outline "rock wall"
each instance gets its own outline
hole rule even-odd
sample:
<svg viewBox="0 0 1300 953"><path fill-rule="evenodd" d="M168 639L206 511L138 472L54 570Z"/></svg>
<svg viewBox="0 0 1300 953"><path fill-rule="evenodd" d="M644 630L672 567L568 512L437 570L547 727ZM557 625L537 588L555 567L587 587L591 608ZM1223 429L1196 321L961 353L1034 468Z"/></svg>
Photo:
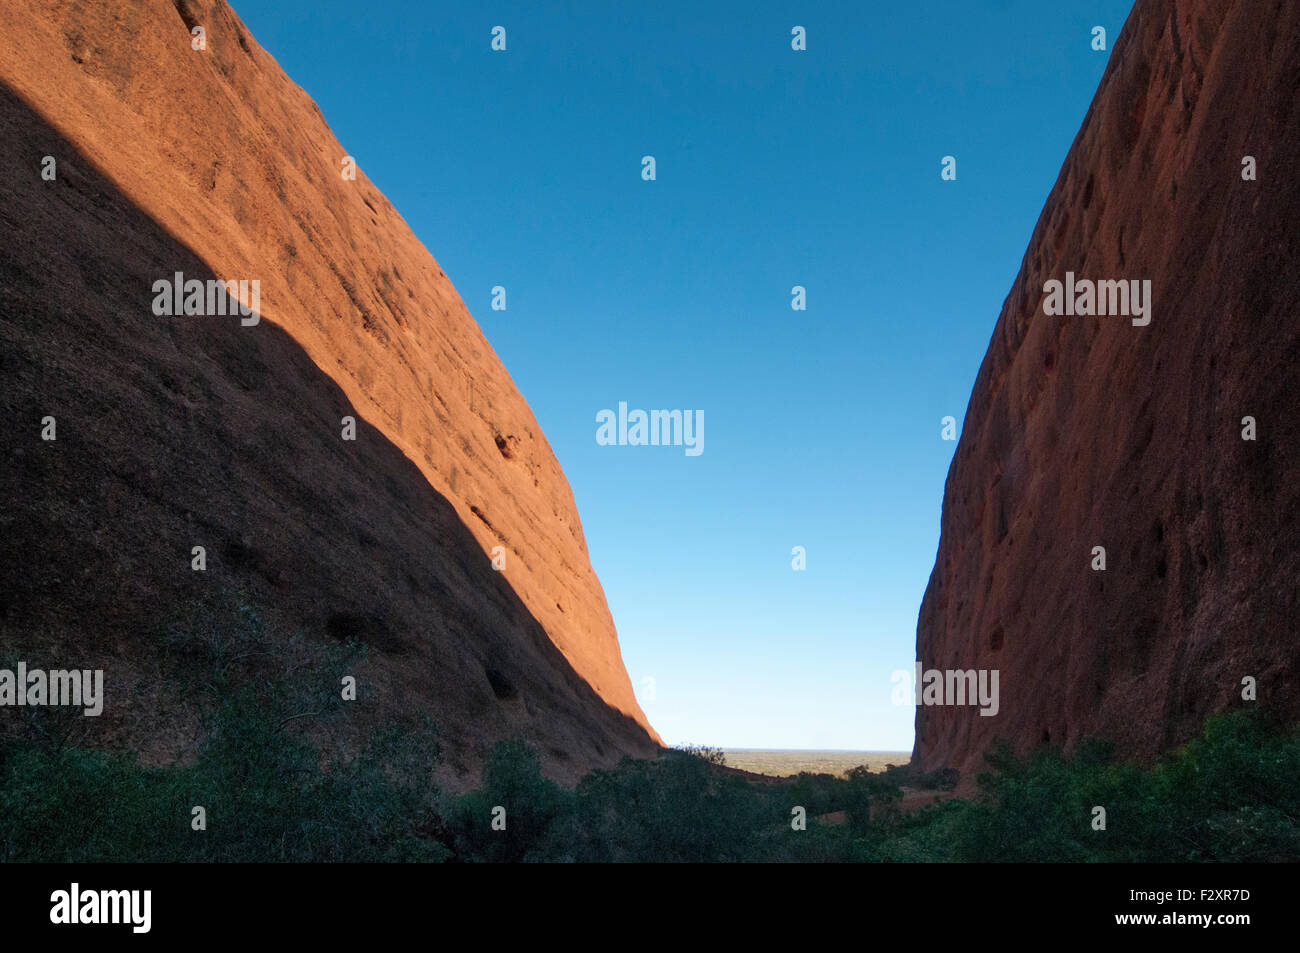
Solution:
<svg viewBox="0 0 1300 953"><path fill-rule="evenodd" d="M914 758L926 769L955 766L969 782L996 735L1023 751L1042 742L1070 746L1087 735L1108 736L1122 756L1145 760L1195 734L1207 714L1240 703L1244 677L1257 679L1259 702L1293 719L1300 717L1298 581L1300 577L1300 161L1300 5L1286 0L1138 0L1113 49L1098 91L1045 205L979 371L945 489L939 550L918 620L918 657L926 668L999 670L1001 710L991 718L968 706L918 706ZM1043 286L1068 274L1091 280L1150 279L1153 297L1150 324L1138 327L1126 316L1045 315ZM1106 570L1093 570L1094 546L1105 549ZM1256 180L1243 179L1245 156L1255 157ZM1255 420L1255 440L1242 439L1246 416Z"/></svg>
<svg viewBox="0 0 1300 953"><path fill-rule="evenodd" d="M654 755L658 740L635 699L567 481L529 408L437 263L361 168L353 182L341 175L346 154L308 95L290 81L222 0L126 0L109 4L18 0L0 5L0 86L4 142L0 197L6 240L0 252L0 404L4 411L0 629L5 646L36 646L69 666L103 662L111 696L100 734L172 757L186 732L184 719L150 668L174 614L236 603L265 614L271 628L370 644L369 690L381 697L384 717L427 711L446 727L449 753L471 772L492 739L518 733L537 741L550 772L569 777L627 754ZM153 282L175 274L260 282L257 324L233 316L155 316ZM207 549L207 572L190 568L194 545ZM39 439L46 415L57 418L57 441ZM357 440L342 440L344 416L357 419ZM192 49L193 26L206 30L206 50ZM54 180L40 176L46 155L57 160ZM493 547L503 547L505 571L491 568Z"/></svg>

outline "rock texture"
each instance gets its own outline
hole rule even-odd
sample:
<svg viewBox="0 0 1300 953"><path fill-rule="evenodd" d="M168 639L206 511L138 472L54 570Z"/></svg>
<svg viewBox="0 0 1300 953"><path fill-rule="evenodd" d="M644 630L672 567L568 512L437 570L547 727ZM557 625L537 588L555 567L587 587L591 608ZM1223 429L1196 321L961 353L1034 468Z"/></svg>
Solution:
<svg viewBox="0 0 1300 953"><path fill-rule="evenodd" d="M423 710L445 725L448 754L471 772L493 739L516 733L536 741L552 775L573 776L626 754L653 755L658 741L636 702L567 482L533 415L437 263L361 170L354 182L340 175L345 154L310 97L290 81L222 0L126 0L112 4L10 0L0 6L0 212L6 238L0 253L0 460L0 632L6 649L44 650L58 664L105 667L110 701L98 734L171 755L165 733L185 722L149 669L170 619L190 606L210 609L226 600L256 608L276 630L363 640L373 649L365 676L383 718ZM260 280L260 324L244 327L237 317L155 317L151 283L178 271L188 277ZM194 545L207 548L207 573L190 569ZM343 416L359 421L356 442L341 440ZM39 439L46 415L57 420L57 441ZM489 552L503 546L507 569L493 572ZM40 177L44 155L57 160L55 181ZM205 29L207 50L191 49L194 26Z"/></svg>
<svg viewBox="0 0 1300 953"><path fill-rule="evenodd" d="M981 718L976 708L919 707L914 758L926 769L956 766L968 781L998 734L1023 750L1042 742L1070 746L1085 735L1109 735L1121 755L1144 760L1195 734L1207 714L1241 703L1242 678L1255 677L1261 702L1293 719L1300 717L1300 641L1300 267L1300 5L1286 0L1138 0L1113 50L1100 87L1043 210L977 378L945 490L940 547L918 620L918 657L927 668L1000 670L999 715ZM1042 306L1044 283L1069 271L1089 279L1149 278L1155 301L1149 327L1134 327L1126 317L1047 317ZM1256 157L1258 181L1242 181L1243 156ZM1094 545L1106 549L1107 570L1090 569ZM1257 420L1258 440L1242 440L1245 416Z"/></svg>

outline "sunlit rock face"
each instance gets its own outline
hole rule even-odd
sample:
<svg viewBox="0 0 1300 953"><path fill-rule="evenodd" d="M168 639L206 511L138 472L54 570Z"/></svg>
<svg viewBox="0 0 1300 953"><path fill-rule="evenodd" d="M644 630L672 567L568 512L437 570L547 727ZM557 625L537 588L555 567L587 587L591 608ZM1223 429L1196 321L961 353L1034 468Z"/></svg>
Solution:
<svg viewBox="0 0 1300 953"><path fill-rule="evenodd" d="M0 213L6 220L0 275L3 532L0 536L0 626L7 644L105 672L107 701L95 738L178 757L193 736L194 720L154 668L177 615L253 612L264 631L368 644L358 692L376 720L428 713L440 724L449 766L472 775L494 739L519 734L535 743L550 774L570 778L626 755L654 755L660 746L635 698L568 483L531 411L439 265L330 131L319 110L220 0L128 0L104 5L15 0L0 5ZM209 281L236 282L226 315L207 313ZM198 313L186 306L184 282L205 287ZM57 420L57 440L39 439L46 415ZM204 547L206 570L191 566L195 546Z"/></svg>

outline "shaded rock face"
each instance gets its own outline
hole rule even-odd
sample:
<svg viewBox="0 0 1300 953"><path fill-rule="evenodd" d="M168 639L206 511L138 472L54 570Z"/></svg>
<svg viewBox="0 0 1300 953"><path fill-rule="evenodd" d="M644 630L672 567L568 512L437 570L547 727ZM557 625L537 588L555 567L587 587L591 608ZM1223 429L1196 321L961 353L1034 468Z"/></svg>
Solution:
<svg viewBox="0 0 1300 953"><path fill-rule="evenodd" d="M436 262L364 174L342 178L345 154L315 107L220 0L150 0L97 4L24 1L0 6L0 211L6 239L0 250L0 496L0 631L5 649L44 653L51 665L105 668L108 704L95 736L172 756L183 746L187 719L150 667L172 617L229 603L256 608L269 628L370 645L361 681L384 719L424 711L445 727L444 746L458 769L472 773L495 738L518 734L536 743L551 775L569 779L625 755L653 756L659 742L635 699L566 479L529 408ZM178 272L188 278L259 281L259 318L154 315L152 282ZM203 25L208 49L192 50L190 29ZM207 571L191 569L193 546L206 548ZM56 418L57 440L40 440L45 416ZM356 418L356 440L342 440L344 416ZM54 181L40 177L45 155L57 161ZM506 568L492 570L494 547Z"/></svg>
<svg viewBox="0 0 1300 953"><path fill-rule="evenodd" d="M969 781L996 735L1023 750L1044 742L1069 746L1089 735L1109 736L1120 755L1144 760L1190 737L1210 712L1242 704L1243 677L1257 679L1259 700L1293 719L1300 717L1297 581L1300 577L1300 193L1300 5L1284 0L1139 0L1114 48L1101 85L1043 210L977 378L945 490L939 550L918 621L918 657L926 668L1000 670L1000 711L990 718L971 707L918 707L914 756L924 768L957 767ZM1044 284L1069 272L1086 279L1151 279L1153 299L1150 325L1136 327L1128 317L1047 316L1042 305ZM1244 156L1255 157L1258 181L1242 180ZM1257 422L1257 440L1242 440L1244 416ZM1091 569L1096 546L1105 547L1106 571Z"/></svg>

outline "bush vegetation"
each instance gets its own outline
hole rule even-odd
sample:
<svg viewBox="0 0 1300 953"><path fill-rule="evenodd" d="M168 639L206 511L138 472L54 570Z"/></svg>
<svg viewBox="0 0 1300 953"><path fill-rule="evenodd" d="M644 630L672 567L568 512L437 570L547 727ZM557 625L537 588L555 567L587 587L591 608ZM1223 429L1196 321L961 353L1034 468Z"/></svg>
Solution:
<svg viewBox="0 0 1300 953"><path fill-rule="evenodd" d="M615 769L593 771L571 791L545 778L536 752L519 739L499 743L487 763L480 788L460 797L444 794L429 782L438 754L436 725L426 724L378 732L352 757L324 757L320 740L343 715L332 688L317 698L292 685L338 685L337 674L358 646L342 646L311 663L322 677L303 678L301 666L242 680L231 677L232 659L258 654L246 644L198 642L208 672L194 682L207 701L201 743L187 764L145 767L129 755L77 747L59 730L0 738L0 861L356 861L567 862L904 861L1292 861L1300 859L1300 731L1278 727L1252 709L1209 718L1200 736L1148 769L1116 761L1104 743L1081 744L1070 758L1049 747L1019 757L1004 746L989 753L977 795L907 812L899 810L903 785L944 790L956 781L951 771L919 776L900 767L876 775L859 768L839 777L805 773L786 780L757 780L725 767L720 752L709 749L672 750L655 761L626 760ZM207 831L191 831L192 805L206 808ZM1095 807L1105 808L1106 830L1093 829ZM505 808L505 830L493 829L494 810ZM792 826L796 806L806 813L806 830ZM182 655L197 644L180 638Z"/></svg>

